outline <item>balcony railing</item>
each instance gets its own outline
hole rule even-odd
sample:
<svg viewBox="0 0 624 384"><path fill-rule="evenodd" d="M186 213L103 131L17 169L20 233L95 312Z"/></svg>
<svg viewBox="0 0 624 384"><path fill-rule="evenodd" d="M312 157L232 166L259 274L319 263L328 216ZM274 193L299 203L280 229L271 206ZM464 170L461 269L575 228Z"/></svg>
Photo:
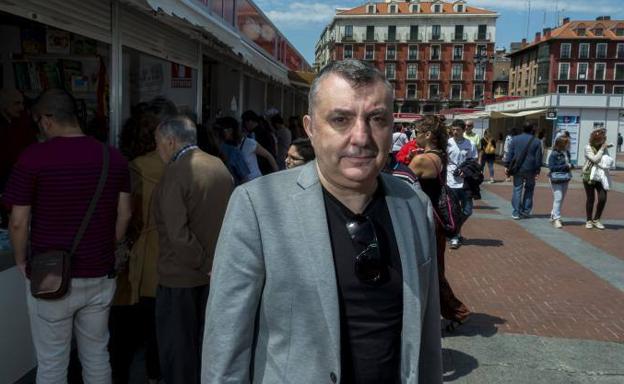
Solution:
<svg viewBox="0 0 624 384"><path fill-rule="evenodd" d="M474 34L474 40L477 41L491 41L491 33L478 33Z"/></svg>
<svg viewBox="0 0 624 384"><path fill-rule="evenodd" d="M423 35L422 33L418 33L412 34L413 33L409 33L407 34L408 39L406 39L410 42L419 42L423 41Z"/></svg>
<svg viewBox="0 0 624 384"><path fill-rule="evenodd" d="M344 42L354 42L356 41L354 37L354 35L344 35L341 37L341 41Z"/></svg>
<svg viewBox="0 0 624 384"><path fill-rule="evenodd" d="M452 36L453 41L467 41L468 39L468 34L466 33L454 33Z"/></svg>
<svg viewBox="0 0 624 384"><path fill-rule="evenodd" d="M428 36L428 40L431 41L444 41L445 37L446 36L442 33L436 34L430 33Z"/></svg>
<svg viewBox="0 0 624 384"><path fill-rule="evenodd" d="M394 34L392 34L384 33L384 41L389 42L398 42L399 40L398 36L400 35L396 33Z"/></svg>

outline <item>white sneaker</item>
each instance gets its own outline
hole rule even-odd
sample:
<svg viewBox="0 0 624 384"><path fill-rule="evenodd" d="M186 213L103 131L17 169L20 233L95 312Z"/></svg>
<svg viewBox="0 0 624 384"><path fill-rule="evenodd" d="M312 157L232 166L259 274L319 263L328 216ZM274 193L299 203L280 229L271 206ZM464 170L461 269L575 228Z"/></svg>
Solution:
<svg viewBox="0 0 624 384"><path fill-rule="evenodd" d="M490 184L496 183L495 182L494 178L490 178L489 181Z"/></svg>
<svg viewBox="0 0 624 384"><path fill-rule="evenodd" d="M562 223L560 219L557 219L553 220L553 226L558 229L562 228L563 227Z"/></svg>
<svg viewBox="0 0 624 384"><path fill-rule="evenodd" d="M595 228L603 230L604 228L605 230L605 226L598 220L594 220L593 223L592 223Z"/></svg>
<svg viewBox="0 0 624 384"><path fill-rule="evenodd" d="M590 229L594 228L592 227L594 226L592 221L590 220L586 222L585 228Z"/></svg>

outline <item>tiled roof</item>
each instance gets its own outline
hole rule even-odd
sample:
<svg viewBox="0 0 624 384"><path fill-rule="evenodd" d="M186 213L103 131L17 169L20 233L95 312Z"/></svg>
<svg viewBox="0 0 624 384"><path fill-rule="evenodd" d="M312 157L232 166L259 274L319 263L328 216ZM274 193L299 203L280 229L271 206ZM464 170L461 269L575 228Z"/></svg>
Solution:
<svg viewBox="0 0 624 384"><path fill-rule="evenodd" d="M554 29L550 32L550 36L541 36L539 41L532 41L528 44L517 51L510 54L512 55L525 50L536 46L546 41L557 39L569 39L592 40L615 40L624 41L624 36L616 36L615 30L619 28L624 29L624 20L593 20L589 21L583 20L572 21ZM603 28L603 36L595 34L595 28ZM585 28L585 35L578 35L577 31L580 28Z"/></svg>
<svg viewBox="0 0 624 384"><path fill-rule="evenodd" d="M346 10L337 13L337 15L370 15L367 11L367 6L371 4L376 4L376 14L433 14L437 15L450 14L465 14L469 15L480 14L478 15L487 14L495 15L497 13L495 12L484 9L464 5L465 11L463 12L455 12L454 7L454 3L438 2L424 2L420 3L420 13L412 13L409 8L412 3L406 2L384 3L366 3L360 6ZM433 13L433 4L443 4L443 13ZM389 4L394 4L398 5L398 13L389 13Z"/></svg>

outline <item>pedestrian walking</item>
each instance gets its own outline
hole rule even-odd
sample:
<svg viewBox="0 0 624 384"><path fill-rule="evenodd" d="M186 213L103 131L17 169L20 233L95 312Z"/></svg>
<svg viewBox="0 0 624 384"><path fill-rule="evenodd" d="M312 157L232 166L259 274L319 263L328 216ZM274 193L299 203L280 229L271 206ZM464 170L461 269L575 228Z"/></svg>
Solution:
<svg viewBox="0 0 624 384"><path fill-rule="evenodd" d="M159 236L159 248L158 269L159 283L156 293L156 330L162 377L167 384L195 384L200 382L201 349L205 311L209 290L210 276L215 246L229 197L233 188L233 179L221 160L200 150L196 145L197 134L195 124L187 117L175 116L165 119L157 128L155 136L158 154L166 166L160 181L154 192L152 211Z"/></svg>
<svg viewBox="0 0 624 384"><path fill-rule="evenodd" d="M609 170L614 164L614 159L609 155L608 148L612 146L606 143L606 129L596 129L590 135L589 142L585 148L585 162L582 173L583 183L586 194L586 229L594 228L601 229L606 229L600 220L607 201L607 195L611 182ZM598 198L595 211L594 213L594 203L596 195Z"/></svg>
<svg viewBox="0 0 624 384"><path fill-rule="evenodd" d="M622 146L624 143L624 138L621 133L618 132L617 141L617 146L616 151L617 153L622 152Z"/></svg>
<svg viewBox="0 0 624 384"><path fill-rule="evenodd" d="M329 63L315 79L310 90L310 114L304 117L304 126L313 144L317 158L304 166L270 175L238 187L232 195L217 247L204 338L202 384L231 382L278 383L415 383L442 384L439 306L433 218L429 199L421 192L416 192L403 182L387 174L380 174L391 148L393 88L378 70L363 61L346 60Z"/></svg>
<svg viewBox="0 0 624 384"><path fill-rule="evenodd" d="M567 148L569 144L569 139L564 136L559 136L555 141L552 151L548 159L549 177L553 194L553 206L550 219L555 228L562 228L561 215L562 206L567 192L568 186L572 176L571 173L572 166L567 152Z"/></svg>
<svg viewBox="0 0 624 384"><path fill-rule="evenodd" d="M464 217L464 222L472 215L473 207L473 201L466 188L464 174L460 169L468 160L477 161L478 155L476 147L470 140L466 139L464 134L466 123L462 120L454 120L451 125L451 132L452 136L448 141L446 152L447 152L448 161L446 179L447 184L461 204ZM450 248L455 249L459 248L461 241L461 236L459 233L450 239Z"/></svg>
<svg viewBox="0 0 624 384"><path fill-rule="evenodd" d="M76 338L83 376L85 383L111 383L111 371L108 348L109 332L108 326L109 312L115 291L114 265L115 261L115 243L123 240L131 214L128 163L118 150L83 134L76 115L76 103L72 96L61 90L51 90L43 93L33 109L33 116L48 141L31 145L20 156L3 196L4 203L11 208L10 233L17 267L27 278L27 302L33 341L37 359L37 383L67 383L72 336ZM59 276L54 267L70 263L72 270ZM67 252L62 264L55 263L59 259L52 256L62 251ZM63 279L58 290L46 284ZM30 240L30 254L26 251Z"/></svg>
<svg viewBox="0 0 624 384"><path fill-rule="evenodd" d="M408 161L409 167L417 178L421 188L433 203L434 211L438 207L442 186L445 181L443 177L447 164L445 147L447 147L448 138L444 124L437 118L433 116L428 116L415 128L414 139L418 146L422 150L414 151L414 156ZM437 261L440 296L440 304L441 314L444 319L448 320L447 331L453 331L467 320L470 315L470 310L455 295L445 275L445 259L446 237L440 222L436 219L436 227Z"/></svg>
<svg viewBox="0 0 624 384"><path fill-rule="evenodd" d="M513 137L518 135L522 132L521 131L518 127L513 127L508 130L508 131L507 135L505 137L503 147L502 161L504 163L508 162L508 158L509 150ZM511 181L511 177L506 175L505 178L506 183Z"/></svg>
<svg viewBox="0 0 624 384"><path fill-rule="evenodd" d="M489 129L485 130L483 138L481 139L480 146L482 148L481 163L481 168L484 173L486 164L487 164L489 171L489 183L494 183L494 163L496 156L496 141L493 136L489 134Z"/></svg>
<svg viewBox="0 0 624 384"><path fill-rule="evenodd" d="M512 216L514 220L530 217L533 205L533 198L536 179L540 173L542 161L542 150L541 143L534 135L534 126L531 122L526 122L523 127L523 134L513 137L509 150L505 173L509 176L513 176L513 186L512 205L513 209Z"/></svg>

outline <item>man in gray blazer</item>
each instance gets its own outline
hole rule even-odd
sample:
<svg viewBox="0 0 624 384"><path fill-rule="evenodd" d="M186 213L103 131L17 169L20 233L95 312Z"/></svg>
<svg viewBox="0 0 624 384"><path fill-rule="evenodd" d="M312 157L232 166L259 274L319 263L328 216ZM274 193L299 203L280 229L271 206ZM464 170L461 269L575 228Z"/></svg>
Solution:
<svg viewBox="0 0 624 384"><path fill-rule="evenodd" d="M380 174L391 146L392 118L392 87L376 69L361 61L347 60L330 64L321 71L310 90L309 111L303 122L318 158L304 166L263 177L238 187L232 195L217 245L212 275L202 352L202 383L289 383L436 384L442 382L439 302L431 202L420 192L415 192L405 183L388 175Z"/></svg>

